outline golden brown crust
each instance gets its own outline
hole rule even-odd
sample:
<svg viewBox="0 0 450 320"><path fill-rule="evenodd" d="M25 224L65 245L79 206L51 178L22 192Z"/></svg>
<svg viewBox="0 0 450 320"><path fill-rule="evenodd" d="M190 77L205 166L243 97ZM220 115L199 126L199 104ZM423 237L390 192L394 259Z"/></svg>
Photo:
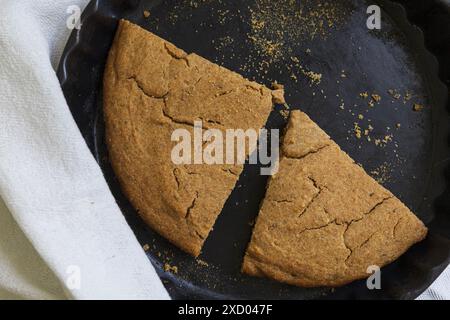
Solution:
<svg viewBox="0 0 450 320"><path fill-rule="evenodd" d="M126 21L121 21L107 63L104 78L104 109L106 129L106 139L111 163L124 193L146 222L159 233L184 250L195 256L199 255L201 248L225 202L234 187L242 169L242 165L174 165L171 160L171 150L176 143L171 141L171 133L178 128L184 128L193 133L194 120L202 120L204 128L214 128L223 131L228 128L253 129L257 130L264 125L272 108L272 91L256 83L249 81L234 73L208 61L195 54L187 54L170 43L143 29Z"/></svg>
<svg viewBox="0 0 450 320"><path fill-rule="evenodd" d="M271 178L243 264L243 272L256 276L264 276L295 285L308 287L319 286L338 286L368 276L367 268L372 265L381 267L395 260L413 244L424 239L428 230L419 219L398 199L374 180L346 154L312 121L303 113L294 110L291 115L283 143L279 172Z"/></svg>

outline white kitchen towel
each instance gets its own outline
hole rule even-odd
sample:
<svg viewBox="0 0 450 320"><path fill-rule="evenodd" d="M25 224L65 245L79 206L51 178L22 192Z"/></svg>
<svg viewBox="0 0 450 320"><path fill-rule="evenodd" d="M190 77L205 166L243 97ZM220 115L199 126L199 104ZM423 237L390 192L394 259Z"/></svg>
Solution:
<svg viewBox="0 0 450 320"><path fill-rule="evenodd" d="M83 9L88 0L0 0L0 197L0 249L0 298L59 299L64 298L87 299L166 299L168 295L122 216L105 182L101 172L85 144L70 114L54 71L70 32L66 23L70 15L66 10L72 5ZM450 299L450 268L420 297L424 299Z"/></svg>
<svg viewBox="0 0 450 320"><path fill-rule="evenodd" d="M0 298L16 298L49 299L56 298L83 299L168 299L168 295L155 271L125 220L108 188L101 171L86 145L70 113L59 84L55 71L62 49L70 33L66 22L70 15L68 8L75 5L83 9L88 0L0 0L0 195L3 200L0 204Z"/></svg>
<svg viewBox="0 0 450 320"><path fill-rule="evenodd" d="M440 276L422 295L418 297L418 300L450 300L450 265Z"/></svg>

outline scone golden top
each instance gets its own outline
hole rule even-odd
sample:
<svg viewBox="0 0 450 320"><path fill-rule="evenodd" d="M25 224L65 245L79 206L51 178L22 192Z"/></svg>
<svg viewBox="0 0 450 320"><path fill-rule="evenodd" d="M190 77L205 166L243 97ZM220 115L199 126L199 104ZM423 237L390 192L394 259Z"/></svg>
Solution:
<svg viewBox="0 0 450 320"><path fill-rule="evenodd" d="M424 239L428 230L419 219L397 198L373 179L345 153L305 114L299 111L292 111L283 143L279 172L271 178L243 264L243 271L251 275L269 277L279 281L301 286L338 286L368 276L367 268L372 265L381 267L395 260L413 244Z"/></svg>
<svg viewBox="0 0 450 320"><path fill-rule="evenodd" d="M242 165L174 165L171 160L171 151L175 143L171 141L171 135L175 129L184 128L193 133L193 122L201 119L204 128L224 131L229 128L250 129L258 130L264 125L272 108L272 91L263 86L248 80L195 54L188 54L155 35L129 22L121 20L109 55L104 76L104 109L106 129L106 141L112 166L125 194L146 222L155 230L188 253L197 256L216 219L242 171Z"/></svg>

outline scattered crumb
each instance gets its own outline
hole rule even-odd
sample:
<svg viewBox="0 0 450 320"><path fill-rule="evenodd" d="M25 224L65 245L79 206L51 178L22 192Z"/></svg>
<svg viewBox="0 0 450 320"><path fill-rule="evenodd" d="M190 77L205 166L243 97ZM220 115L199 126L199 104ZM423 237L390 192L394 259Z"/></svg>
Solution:
<svg viewBox="0 0 450 320"><path fill-rule="evenodd" d="M148 244L144 244L143 246L143 250L146 252L150 250L150 246Z"/></svg>
<svg viewBox="0 0 450 320"><path fill-rule="evenodd" d="M424 106L420 104L415 103L413 106L413 110L417 112L419 112L423 110Z"/></svg>
<svg viewBox="0 0 450 320"><path fill-rule="evenodd" d="M361 98L366 99L367 99L369 95L368 92L363 92L359 94Z"/></svg>
<svg viewBox="0 0 450 320"><path fill-rule="evenodd" d="M176 274L178 273L178 267L176 266L171 266L170 264L166 263L164 266L164 271L166 272L170 272Z"/></svg>
<svg viewBox="0 0 450 320"><path fill-rule="evenodd" d="M292 78L297 81L297 77L294 72L298 72L299 71L304 75L309 78L312 84L316 84L316 85L320 84L320 83L322 79L322 74L309 70L302 65L300 64L300 60L299 58L295 56L291 56L290 59L292 61L292 65L288 67L290 68L289 69L292 73L291 78Z"/></svg>
<svg viewBox="0 0 450 320"><path fill-rule="evenodd" d="M289 117L289 112L290 114L289 110L290 110L289 106L285 103L284 105L283 103L283 109L279 110L280 115L285 119L288 119Z"/></svg>
<svg viewBox="0 0 450 320"><path fill-rule="evenodd" d="M399 99L401 98L400 92L399 94L396 90L392 89L389 89L388 92L393 98L398 100Z"/></svg>
<svg viewBox="0 0 450 320"><path fill-rule="evenodd" d="M405 102L409 101L412 97L412 93L411 93L408 91L406 91L404 98L404 102Z"/></svg>
<svg viewBox="0 0 450 320"><path fill-rule="evenodd" d="M362 132L361 128L358 124L358 123L355 122L354 125L354 129L355 135L359 140L362 136Z"/></svg>
<svg viewBox="0 0 450 320"><path fill-rule="evenodd" d="M288 43L317 38L326 39L332 30L340 28L346 21L346 17L348 13L348 8L341 4L334 1L327 0L318 5L313 0L308 0L299 2L295 0L271 1L273 0L258 0L255 4L249 7L250 15L250 30L248 37L261 55L272 61L277 61L288 55L292 50ZM289 35L286 35L285 30L290 30ZM305 52L310 53L309 49Z"/></svg>
<svg viewBox="0 0 450 320"><path fill-rule="evenodd" d="M294 63L299 64L300 62L300 61L297 57L293 56L290 57L290 58Z"/></svg>
<svg viewBox="0 0 450 320"><path fill-rule="evenodd" d="M377 182L382 184L386 182L390 179L391 169L388 163L386 162L384 163L374 170L370 172L373 177Z"/></svg>
<svg viewBox="0 0 450 320"><path fill-rule="evenodd" d="M202 266L207 267L210 265L208 263L200 259L195 260L198 262L196 263Z"/></svg>
<svg viewBox="0 0 450 320"><path fill-rule="evenodd" d="M392 141L393 135L391 134L392 135L387 135L381 140L383 144L386 144Z"/></svg>
<svg viewBox="0 0 450 320"><path fill-rule="evenodd" d="M150 11L146 10L144 10L143 13L144 18L149 18L151 14Z"/></svg>
<svg viewBox="0 0 450 320"><path fill-rule="evenodd" d="M289 117L289 111L287 110L280 110L279 112L284 119L288 119Z"/></svg>
<svg viewBox="0 0 450 320"><path fill-rule="evenodd" d="M302 69L302 73L308 77L309 77L312 82L312 83L316 84L320 84L320 83L322 79L322 74L313 72L314 71L306 71Z"/></svg>
<svg viewBox="0 0 450 320"><path fill-rule="evenodd" d="M212 42L217 50L220 51L224 50L231 46L234 42L234 39L230 36L225 36L220 38L215 41L213 38Z"/></svg>
<svg viewBox="0 0 450 320"><path fill-rule="evenodd" d="M374 101L377 102L381 101L381 96L377 94L372 94L371 96Z"/></svg>

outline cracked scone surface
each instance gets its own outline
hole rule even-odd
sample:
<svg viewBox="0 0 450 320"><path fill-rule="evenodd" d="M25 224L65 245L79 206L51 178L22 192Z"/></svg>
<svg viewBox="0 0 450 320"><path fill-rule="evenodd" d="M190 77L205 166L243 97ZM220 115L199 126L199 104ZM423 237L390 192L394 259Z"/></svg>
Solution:
<svg viewBox="0 0 450 320"><path fill-rule="evenodd" d="M373 179L329 138L307 115L299 111L292 111L282 146L279 172L271 178L243 264L243 272L256 276L264 276L294 285L310 287L317 286L339 286L370 275L365 272L369 266L376 265L381 267L393 261L406 251L409 247L426 236L427 230L421 221L397 198Z"/></svg>
<svg viewBox="0 0 450 320"><path fill-rule="evenodd" d="M125 194L147 224L180 248L195 256L199 255L201 248L225 202L234 187L243 168L239 165L174 165L171 159L171 152L176 143L170 140L174 129L187 129L193 137L194 120L203 120L203 129L217 129L223 132L228 128L253 129L257 130L264 125L272 108L272 91L263 86L245 79L239 75L210 62L195 54L188 54L155 35L129 22L122 20L108 58L104 79L104 110L106 130L106 140L111 164Z"/></svg>

